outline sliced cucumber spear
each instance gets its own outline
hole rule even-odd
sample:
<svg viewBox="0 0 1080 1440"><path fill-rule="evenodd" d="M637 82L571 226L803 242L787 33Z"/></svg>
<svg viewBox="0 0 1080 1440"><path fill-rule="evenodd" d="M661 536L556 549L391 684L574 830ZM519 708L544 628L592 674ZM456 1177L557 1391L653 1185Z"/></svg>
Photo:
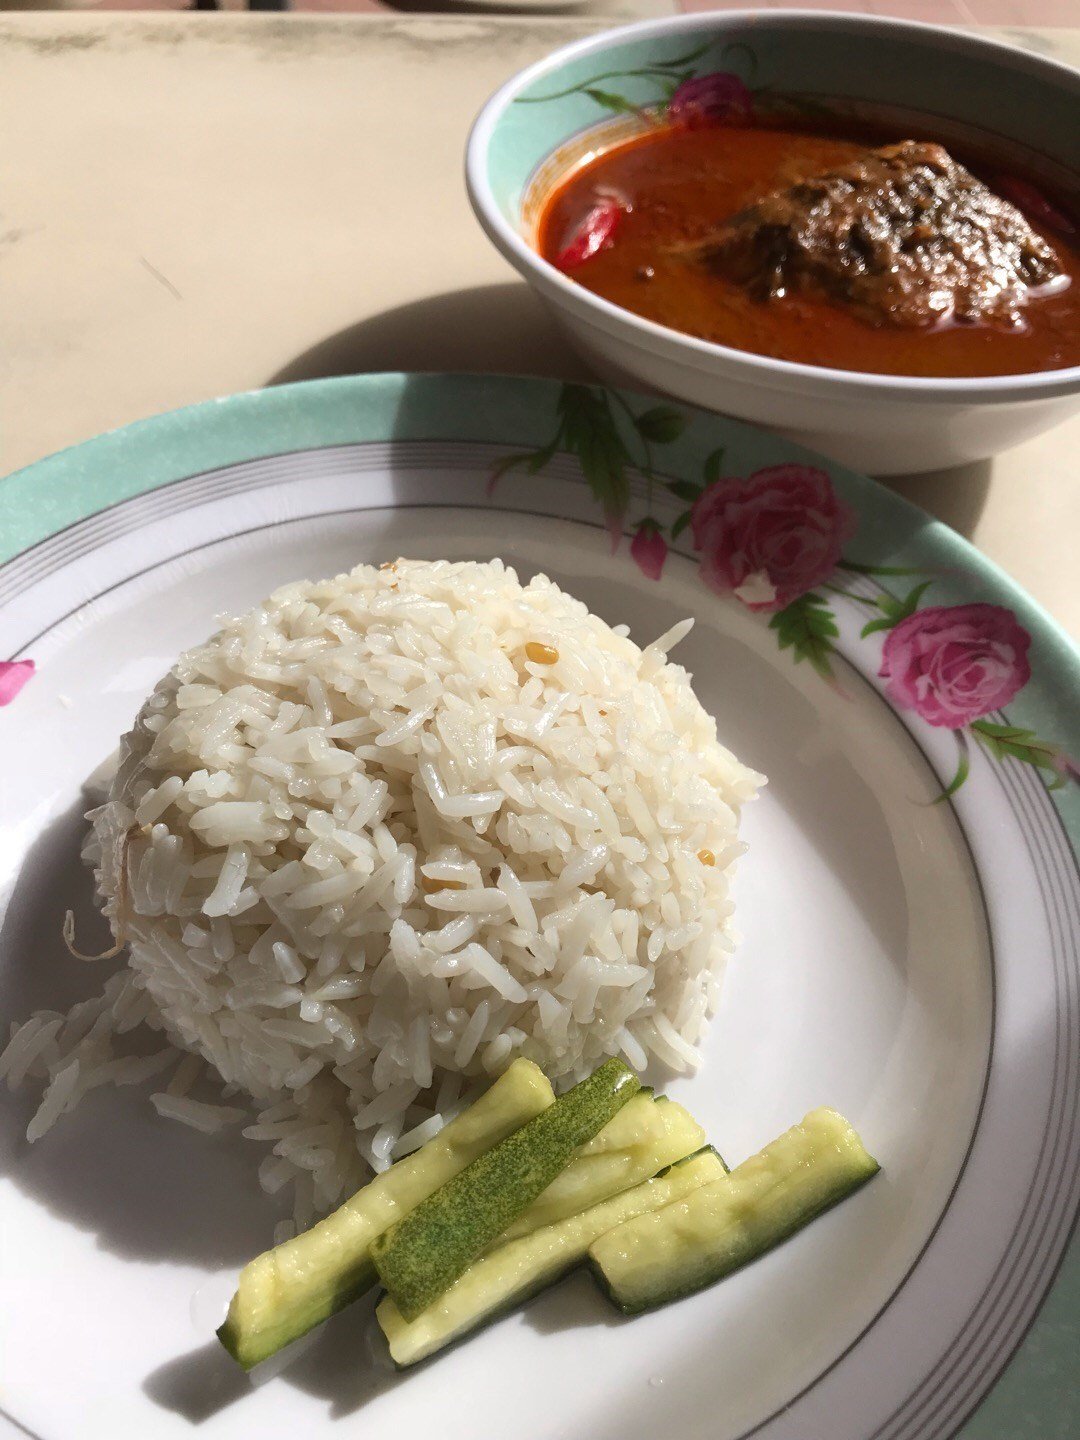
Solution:
<svg viewBox="0 0 1080 1440"><path fill-rule="evenodd" d="M396 1364L402 1368L427 1357L480 1324L487 1321L554 1282L584 1258L590 1244L612 1226L672 1202L724 1174L723 1163L710 1148L672 1165L667 1171L601 1203L497 1247L476 1261L447 1291L411 1322L407 1320L389 1295L379 1303L376 1313Z"/></svg>
<svg viewBox="0 0 1080 1440"><path fill-rule="evenodd" d="M630 1315L667 1303L709 1285L767 1251L870 1179L880 1169L848 1122L833 1110L819 1109L723 1178L662 1209L630 1220L596 1239L588 1253L596 1276L618 1308Z"/></svg>
<svg viewBox="0 0 1080 1440"><path fill-rule="evenodd" d="M651 1177L664 1168L700 1150L706 1143L705 1131L682 1106L642 1090L634 1096L588 1143L578 1148L570 1164L495 1242L499 1245L576 1214Z"/></svg>
<svg viewBox="0 0 1080 1440"><path fill-rule="evenodd" d="M375 1241L371 1253L380 1278L406 1320L413 1320L466 1270L471 1263L498 1238L568 1165L577 1147L589 1141L641 1087L637 1077L619 1059L610 1059L551 1106L470 1164Z"/></svg>
<svg viewBox="0 0 1080 1440"><path fill-rule="evenodd" d="M224 1324L217 1332L222 1344L240 1364L249 1369L351 1302L376 1281L369 1250L376 1237L492 1146L555 1103L550 1082L535 1064L520 1058L477 1101L414 1154L402 1159L308 1231L256 1257L243 1269Z"/></svg>

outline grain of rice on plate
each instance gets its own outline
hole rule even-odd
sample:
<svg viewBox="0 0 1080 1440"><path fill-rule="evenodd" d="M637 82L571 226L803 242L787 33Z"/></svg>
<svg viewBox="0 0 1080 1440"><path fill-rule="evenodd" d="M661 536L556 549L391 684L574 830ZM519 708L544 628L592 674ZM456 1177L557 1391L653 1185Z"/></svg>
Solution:
<svg viewBox="0 0 1080 1440"><path fill-rule="evenodd" d="M208 1130L247 1120L246 1136L274 1143L259 1172L266 1190L295 1186L295 1223L302 1226L377 1169L429 1138L475 1086L521 1053L566 1084L615 1052L640 1069L653 1058L676 1070L691 1069L731 945L729 884L740 808L763 781L717 742L714 723L667 652L691 627L687 620L643 650L541 574L525 586L501 563L401 562L287 586L183 656L150 697L122 745L120 765L87 847L106 914L129 959L96 999L62 1015L41 1014L15 1030L0 1069L50 1080L28 1134L35 1139L93 1085L173 1073L152 1098L159 1112ZM140 1024L165 1033L167 1047L133 1058L118 1038Z"/></svg>

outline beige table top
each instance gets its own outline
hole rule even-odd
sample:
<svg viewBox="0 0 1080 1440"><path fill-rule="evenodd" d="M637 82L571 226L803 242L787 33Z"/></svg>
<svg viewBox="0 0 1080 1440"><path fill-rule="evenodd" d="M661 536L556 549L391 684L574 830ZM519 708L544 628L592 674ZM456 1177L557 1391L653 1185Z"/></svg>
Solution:
<svg viewBox="0 0 1080 1440"><path fill-rule="evenodd" d="M0 17L0 132L5 139L0 197L0 474L129 420L202 399L287 379L378 369L505 370L581 377L583 368L526 288L483 238L468 209L461 176L463 144L470 119L496 84L557 45L598 28L598 21L567 18L230 16L20 14ZM1080 592L1073 579L1080 527L1080 418L991 462L895 483L896 487L964 532L1027 588L1073 635L1080 634ZM997 32L1022 43L1080 63L1080 30Z"/></svg>

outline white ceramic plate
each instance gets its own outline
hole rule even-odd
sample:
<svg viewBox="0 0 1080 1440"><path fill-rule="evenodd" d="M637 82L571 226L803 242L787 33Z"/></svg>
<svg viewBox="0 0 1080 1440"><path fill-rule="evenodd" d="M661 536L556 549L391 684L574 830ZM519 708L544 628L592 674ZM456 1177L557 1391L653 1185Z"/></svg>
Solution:
<svg viewBox="0 0 1080 1440"><path fill-rule="evenodd" d="M710 1291L632 1323L619 1318L580 1275L418 1371L395 1377L384 1358L366 1301L336 1318L282 1374L252 1386L211 1335L238 1265L269 1242L277 1212L256 1186L257 1145L203 1137L155 1116L141 1091L97 1092L33 1149L20 1138L37 1095L19 1092L4 1103L0 1184L2 1432L65 1440L128 1436L314 1437L349 1431L444 1440L759 1436L774 1440L900 1440L952 1434L1006 1361L1052 1277L1076 1204L1077 994L1069 963L1080 907L1075 841L1076 657L1047 620L959 539L856 475L816 470L795 447L717 417L542 381L371 376L240 397L120 431L0 483L0 654L28 669L0 671L4 765L0 786L0 1011L5 1021L91 993L106 970L68 958L58 930L67 906L94 932L90 885L78 862L84 784L178 651L208 633L216 613L246 607L280 582L398 556L503 557L525 576L541 569L643 642L689 613L698 624L679 652L727 743L771 780L744 822L751 851L738 876L740 947L696 1077L669 1084L734 1163L821 1102L854 1121L884 1168L878 1180L788 1244ZM703 585L701 560L733 564L735 511L709 533L672 529L696 492L720 475L755 523L742 538L772 556L772 580L801 591L777 621ZM658 582L607 542L597 498L633 533L647 512L670 547ZM659 559L656 531L646 524L633 549L644 563ZM533 468L510 464L490 494L497 461L542 452ZM888 646L895 672L890 696L879 673Z"/></svg>

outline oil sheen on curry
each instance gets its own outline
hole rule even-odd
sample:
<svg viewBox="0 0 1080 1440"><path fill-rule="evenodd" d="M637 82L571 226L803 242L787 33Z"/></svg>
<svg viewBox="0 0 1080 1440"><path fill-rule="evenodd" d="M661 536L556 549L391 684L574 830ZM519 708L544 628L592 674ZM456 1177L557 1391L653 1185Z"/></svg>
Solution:
<svg viewBox="0 0 1080 1440"><path fill-rule="evenodd" d="M544 257L596 294L652 321L703 339L789 361L897 375L969 377L1037 372L1080 364L1080 239L1072 209L1022 178L973 159L964 164L932 141L901 139L837 123L801 127L757 121L745 124L663 125L601 154L571 174L548 200L539 224L538 247Z"/></svg>

